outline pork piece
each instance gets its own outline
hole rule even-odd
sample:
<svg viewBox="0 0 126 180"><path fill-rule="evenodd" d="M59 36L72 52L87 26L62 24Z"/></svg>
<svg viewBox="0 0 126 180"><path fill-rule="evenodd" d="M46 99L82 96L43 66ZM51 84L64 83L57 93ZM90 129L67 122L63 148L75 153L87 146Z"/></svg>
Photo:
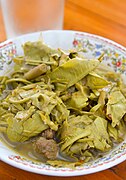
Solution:
<svg viewBox="0 0 126 180"><path fill-rule="evenodd" d="M58 151L58 146L54 140L53 139L49 139L49 140L43 137L41 137L37 139L34 143L34 148L37 153L42 154L45 158L53 160L56 159Z"/></svg>
<svg viewBox="0 0 126 180"><path fill-rule="evenodd" d="M55 131L51 130L53 129L48 129L44 131L43 131L41 135L41 136L46 138L47 139L53 139L55 135Z"/></svg>

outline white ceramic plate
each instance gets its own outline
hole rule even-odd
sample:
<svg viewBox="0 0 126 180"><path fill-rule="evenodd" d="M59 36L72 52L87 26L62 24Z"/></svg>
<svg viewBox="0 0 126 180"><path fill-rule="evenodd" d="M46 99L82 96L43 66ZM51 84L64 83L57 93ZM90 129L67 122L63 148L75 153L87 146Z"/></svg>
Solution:
<svg viewBox="0 0 126 180"><path fill-rule="evenodd" d="M126 48L110 40L94 35L86 33L81 32L69 31L46 31L41 33L44 40L44 42L51 46L55 48L59 47L67 50L74 47L83 46L85 49L85 56L89 58L95 58L99 57L102 52L105 52L104 58L104 62L113 68L117 72L121 72L125 77L126 71ZM50 175L57 176L71 176L88 174L104 170L118 164L122 162L126 159L126 140L120 144L116 147L109 153L103 157L95 160L95 161L87 163L82 166L75 169L61 168L55 168L51 166L40 163L35 162L28 159L18 154L11 150L7 147L0 141L0 159L5 162L11 165L24 170L40 174ZM2 75L10 69L13 65L11 60L14 56L23 54L21 45L27 41L35 41L39 39L41 32L36 33L24 35L14 39L8 40L0 44L0 75Z"/></svg>

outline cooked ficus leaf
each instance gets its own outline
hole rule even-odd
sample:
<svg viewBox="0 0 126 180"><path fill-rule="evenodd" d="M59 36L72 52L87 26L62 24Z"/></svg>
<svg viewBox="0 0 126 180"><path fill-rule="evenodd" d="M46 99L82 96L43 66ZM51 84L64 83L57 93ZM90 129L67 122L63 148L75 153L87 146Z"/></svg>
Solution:
<svg viewBox="0 0 126 180"><path fill-rule="evenodd" d="M83 78L99 65L100 62L97 60L91 60L75 58L70 60L58 67L53 71L49 74L49 76L52 82L55 84L56 90L60 91L64 91L65 90L76 83ZM65 86L61 86L62 83Z"/></svg>
<svg viewBox="0 0 126 180"><path fill-rule="evenodd" d="M87 81L86 85L90 87L92 89L99 89L103 88L109 84L109 82L105 79L100 76L94 72L91 72L87 75L86 79L87 77Z"/></svg>
<svg viewBox="0 0 126 180"><path fill-rule="evenodd" d="M126 112L126 100L124 96L118 88L113 88L110 93L110 94L108 98L107 109L107 115L110 115L111 117L112 122L112 126L115 127L117 125L119 125L122 118Z"/></svg>

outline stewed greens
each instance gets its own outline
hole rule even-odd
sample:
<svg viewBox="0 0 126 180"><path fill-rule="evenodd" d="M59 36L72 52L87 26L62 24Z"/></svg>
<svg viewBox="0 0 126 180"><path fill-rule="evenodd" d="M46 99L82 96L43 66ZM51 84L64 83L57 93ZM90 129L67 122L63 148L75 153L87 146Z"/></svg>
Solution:
<svg viewBox="0 0 126 180"><path fill-rule="evenodd" d="M35 150L46 158L46 163L56 166L76 166L93 159L100 154L107 152L113 148L114 144L122 141L125 135L126 127L125 123L126 119L126 87L121 76L108 68L104 65L102 65L101 59L88 59L86 58L76 50L63 51L62 49L53 49L40 41L35 42L27 42L23 45L24 55L13 58L13 62L15 63L13 71L10 76L4 76L0 77L0 132L6 134L10 141L13 142L23 143L29 141L31 141ZM66 159L65 161L58 158L58 153L59 154ZM46 146L46 150L42 147ZM52 150L53 154L50 154Z"/></svg>

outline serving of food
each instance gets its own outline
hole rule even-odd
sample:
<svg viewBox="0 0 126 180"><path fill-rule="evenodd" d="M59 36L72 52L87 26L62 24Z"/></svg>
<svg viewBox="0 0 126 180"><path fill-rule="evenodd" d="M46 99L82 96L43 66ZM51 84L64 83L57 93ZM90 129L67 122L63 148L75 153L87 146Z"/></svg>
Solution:
<svg viewBox="0 0 126 180"><path fill-rule="evenodd" d="M126 86L124 77L125 73L125 69L122 70L116 62L124 62L125 50L113 42L108 41L99 37L92 35L70 31L54 31L54 37L57 32L57 40L48 37L51 34L53 38L53 31L48 31L43 33L44 41L36 38L39 37L38 33L31 35L24 41L26 35L16 39L16 43L20 41L19 51L23 49L23 53L19 53L13 50L13 54L10 59L10 68L5 73L5 67L1 66L3 71L0 77L0 129L1 145L9 151L16 153L16 155L8 156L10 161L14 160L12 165L17 166L16 164L21 163L23 157L24 164L20 168L24 169L25 164L34 164L33 169L25 168L26 170L44 174L49 170L50 175L54 175L56 171L68 173L65 175L75 175L86 174L107 168L106 163L110 164L108 167L112 166L110 159L113 161L119 158L115 158L119 154L121 159L114 164L116 164L126 159L123 153L125 151L126 119ZM64 38L70 37L70 41L64 50L64 40L60 37L64 34ZM109 52L105 49L107 43ZM115 45L117 51L112 50ZM123 54L118 54L119 49ZM117 61L112 57L117 56ZM7 47L4 44L1 49ZM102 161L102 169L99 165ZM9 160L2 159L6 162ZM30 36L34 36L33 40Z"/></svg>

